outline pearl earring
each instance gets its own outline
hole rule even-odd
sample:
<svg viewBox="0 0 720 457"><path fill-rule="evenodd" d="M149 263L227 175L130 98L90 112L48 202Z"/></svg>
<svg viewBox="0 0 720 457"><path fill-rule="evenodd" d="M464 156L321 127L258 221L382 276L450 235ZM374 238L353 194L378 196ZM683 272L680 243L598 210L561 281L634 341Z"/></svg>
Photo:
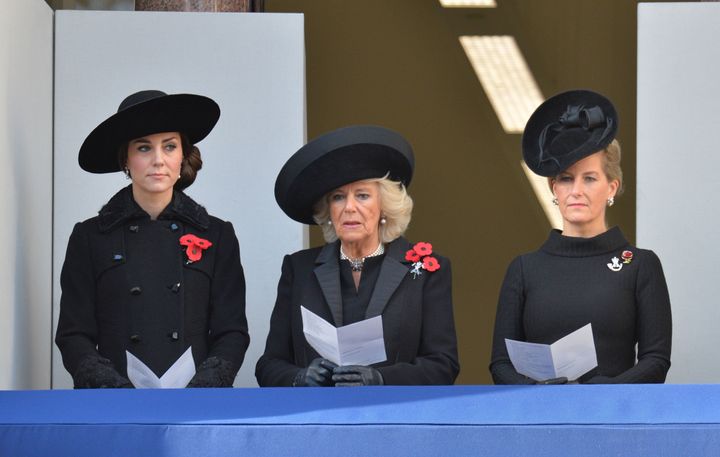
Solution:
<svg viewBox="0 0 720 457"><path fill-rule="evenodd" d="M331 226L332 225L332 221L330 220L328 220L327 223L327 225Z"/></svg>
<svg viewBox="0 0 720 457"><path fill-rule="evenodd" d="M383 217L385 216L381 217L380 221L379 221L381 225L385 225L387 221L385 217Z"/></svg>
<svg viewBox="0 0 720 457"><path fill-rule="evenodd" d="M608 207L613 206L614 204L614 197L610 197L609 199L608 197L607 203Z"/></svg>

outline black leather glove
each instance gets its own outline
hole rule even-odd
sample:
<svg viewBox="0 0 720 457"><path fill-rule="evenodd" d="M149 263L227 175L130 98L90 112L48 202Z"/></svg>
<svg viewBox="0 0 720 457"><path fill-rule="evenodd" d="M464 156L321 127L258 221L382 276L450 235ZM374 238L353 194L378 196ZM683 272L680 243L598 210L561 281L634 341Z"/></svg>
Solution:
<svg viewBox="0 0 720 457"><path fill-rule="evenodd" d="M333 385L332 379L333 369L338 366L329 360L321 358L317 358L312 361L308 367L300 371L295 377L293 383L293 387L314 387L329 386Z"/></svg>
<svg viewBox="0 0 720 457"><path fill-rule="evenodd" d="M334 382L336 387L362 386L373 385L383 385L384 381L379 371L371 367L355 365L336 367L333 371L332 381Z"/></svg>
<svg viewBox="0 0 720 457"><path fill-rule="evenodd" d="M87 388L132 388L134 387L130 381L118 373L109 359L102 357L98 354L88 356L81 360L73 376L74 386L76 389Z"/></svg>
<svg viewBox="0 0 720 457"><path fill-rule="evenodd" d="M208 357L198 368L195 374L187 386L188 387L232 387L236 375L239 368L234 363L219 357Z"/></svg>
<svg viewBox="0 0 720 457"><path fill-rule="evenodd" d="M548 385L567 384L569 380L565 377L557 377L539 381L535 381L535 384L540 385Z"/></svg>

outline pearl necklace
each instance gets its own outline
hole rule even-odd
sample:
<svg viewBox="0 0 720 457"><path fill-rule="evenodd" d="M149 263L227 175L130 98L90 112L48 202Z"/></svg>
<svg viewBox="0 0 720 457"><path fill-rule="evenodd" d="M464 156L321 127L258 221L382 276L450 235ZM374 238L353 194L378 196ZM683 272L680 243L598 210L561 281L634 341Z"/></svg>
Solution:
<svg viewBox="0 0 720 457"><path fill-rule="evenodd" d="M366 258L378 256L384 254L384 246L381 242L375 251L368 255L360 258L351 258L344 253L341 245L340 250L340 259L349 261L353 272L361 272L363 269L364 261Z"/></svg>

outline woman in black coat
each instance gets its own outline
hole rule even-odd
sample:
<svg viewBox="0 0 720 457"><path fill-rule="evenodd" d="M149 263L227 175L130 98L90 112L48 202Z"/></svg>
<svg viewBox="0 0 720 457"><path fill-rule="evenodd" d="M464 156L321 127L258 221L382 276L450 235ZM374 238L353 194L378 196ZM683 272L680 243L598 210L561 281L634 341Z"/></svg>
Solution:
<svg viewBox="0 0 720 457"><path fill-rule="evenodd" d="M238 244L232 225L211 215L182 191L193 182L202 164L199 151L194 145L208 135L219 118L220 110L214 101L206 97L188 94L168 95L159 91L142 91L127 97L121 104L117 113L103 122L87 137L80 150L79 163L84 170L94 173L124 172L132 183L114 195L96 216L76 225L71 235L61 275L62 292L56 342L76 388L121 387L145 386L141 380L131 381L128 366L129 359L141 362L160 379L177 360L187 361L188 371L168 387L198 387L231 386L243 360L249 341L245 311L245 285Z"/></svg>
<svg viewBox="0 0 720 457"><path fill-rule="evenodd" d="M353 126L331 132L311 141L290 158L276 180L275 195L279 205L288 216L301 223L321 225L328 245L301 251L285 257L265 351L256 366L256 376L260 386L333 386L399 384L453 384L459 370L452 305L450 261L432 252L430 243L412 244L401 236L410 221L413 202L405 190L412 176L414 161L411 146L396 132L373 126ZM340 366L321 356L304 336L301 306L338 327L381 316L384 340L385 358L377 363Z"/></svg>

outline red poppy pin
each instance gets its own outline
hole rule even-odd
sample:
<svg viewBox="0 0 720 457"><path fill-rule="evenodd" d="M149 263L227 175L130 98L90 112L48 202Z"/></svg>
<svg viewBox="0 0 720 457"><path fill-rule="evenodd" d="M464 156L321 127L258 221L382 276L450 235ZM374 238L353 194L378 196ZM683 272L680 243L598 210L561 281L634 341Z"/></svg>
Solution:
<svg viewBox="0 0 720 457"><path fill-rule="evenodd" d="M413 247L413 249L407 251L405 257L406 260L412 263L410 272L413 274L413 279L422 274L421 268L430 272L434 272L440 268L439 262L436 258L431 256L432 252L432 244L425 242L418 242Z"/></svg>
<svg viewBox="0 0 720 457"><path fill-rule="evenodd" d="M187 247L185 251L187 256L187 264L199 261L202 257L202 252L212 246L212 242L208 240L200 238L192 234L186 234L179 238L180 244Z"/></svg>
<svg viewBox="0 0 720 457"><path fill-rule="evenodd" d="M631 263L631 262L633 258L633 254L631 251L627 250L624 250L621 255L623 262L623 263L627 264Z"/></svg>

